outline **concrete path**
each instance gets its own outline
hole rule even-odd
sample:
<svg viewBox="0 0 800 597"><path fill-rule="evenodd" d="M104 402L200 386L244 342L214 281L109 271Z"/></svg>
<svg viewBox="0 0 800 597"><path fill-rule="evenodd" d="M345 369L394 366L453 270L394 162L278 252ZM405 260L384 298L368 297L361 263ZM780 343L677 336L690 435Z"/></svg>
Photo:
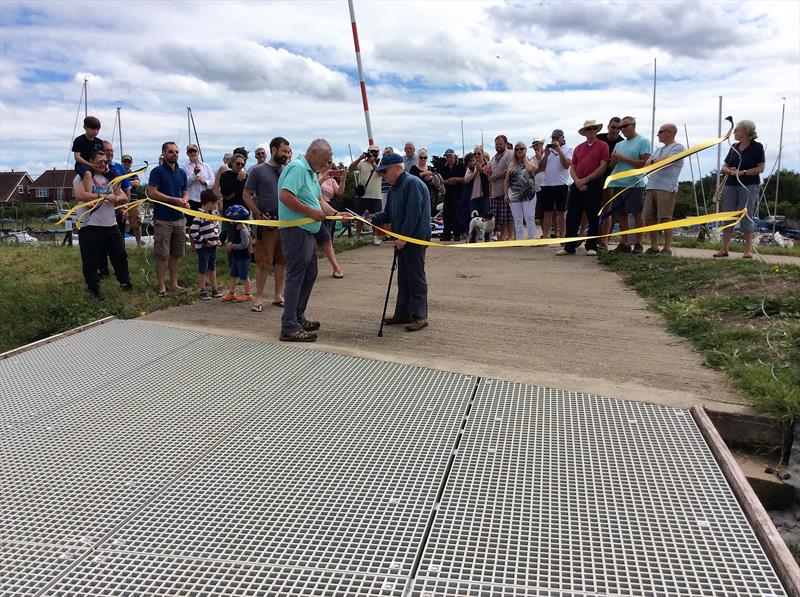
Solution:
<svg viewBox="0 0 800 597"><path fill-rule="evenodd" d="M699 249L675 248L673 251L675 256L682 257L713 258L713 254L717 251L709 249ZM766 263L775 263L795 265L800 266L800 257L796 256L774 255L760 254ZM742 253L738 253L730 252L727 260L742 259Z"/></svg>
<svg viewBox="0 0 800 597"><path fill-rule="evenodd" d="M595 260L580 253L574 257L555 258L553 248L529 248L471 251L460 249L429 249L428 264L430 327L413 334L395 326L387 327L383 338L376 337L392 258L390 244L379 247L369 246L339 255L345 279L331 279L329 265L323 261L307 315L323 323L318 342L309 348L552 387L680 407L701 404L716 410L746 412L746 399L731 388L722 374L702 366L702 359L686 341L669 333L661 317L647 308L643 300L625 286L617 274L606 271ZM224 304L215 300L148 314L145 319L183 328L277 342L281 309L266 303L262 314L250 312L250 304ZM392 313L394 290L388 313Z"/></svg>

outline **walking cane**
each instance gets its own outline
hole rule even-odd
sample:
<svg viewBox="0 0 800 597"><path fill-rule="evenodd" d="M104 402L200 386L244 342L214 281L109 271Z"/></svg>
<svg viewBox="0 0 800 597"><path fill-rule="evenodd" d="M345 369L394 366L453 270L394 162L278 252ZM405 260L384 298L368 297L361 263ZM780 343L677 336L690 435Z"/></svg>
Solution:
<svg viewBox="0 0 800 597"><path fill-rule="evenodd" d="M378 337L382 337L383 333L384 322L388 305L389 297L394 273L397 266L397 248L393 252L393 259L387 291L382 315L381 320L380 328L378 333Z"/></svg>

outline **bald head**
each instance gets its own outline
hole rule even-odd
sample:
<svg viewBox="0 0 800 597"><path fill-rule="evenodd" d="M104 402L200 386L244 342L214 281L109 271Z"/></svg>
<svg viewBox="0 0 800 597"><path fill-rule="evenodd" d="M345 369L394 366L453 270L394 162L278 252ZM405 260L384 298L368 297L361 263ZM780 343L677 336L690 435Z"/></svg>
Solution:
<svg viewBox="0 0 800 597"><path fill-rule="evenodd" d="M676 125L672 123L664 123L659 127L658 132L658 137L659 141L667 145L675 142L675 138L677 134L678 130Z"/></svg>

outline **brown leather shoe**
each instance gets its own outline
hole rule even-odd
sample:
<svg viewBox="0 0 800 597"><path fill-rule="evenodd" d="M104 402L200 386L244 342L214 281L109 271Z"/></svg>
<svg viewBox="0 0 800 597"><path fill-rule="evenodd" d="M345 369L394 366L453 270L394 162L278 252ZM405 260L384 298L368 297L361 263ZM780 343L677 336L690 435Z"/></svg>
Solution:
<svg viewBox="0 0 800 597"><path fill-rule="evenodd" d="M407 325L405 329L410 332L418 331L428 326L427 319L418 319L413 321L408 325Z"/></svg>
<svg viewBox="0 0 800 597"><path fill-rule="evenodd" d="M383 322L384 325L407 324L413 322L412 318L408 317L400 317L396 315L392 315L394 316L384 318Z"/></svg>

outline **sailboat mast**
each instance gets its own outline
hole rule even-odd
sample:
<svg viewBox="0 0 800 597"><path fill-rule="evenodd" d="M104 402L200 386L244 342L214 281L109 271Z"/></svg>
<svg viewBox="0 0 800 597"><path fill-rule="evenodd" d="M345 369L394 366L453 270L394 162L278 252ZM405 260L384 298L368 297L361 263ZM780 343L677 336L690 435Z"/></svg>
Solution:
<svg viewBox="0 0 800 597"><path fill-rule="evenodd" d="M781 122L779 142L779 147L777 167L776 185L775 192L775 208L773 214L773 237L775 232L777 217L777 212L779 193L779 188L781 165L781 160L783 145L784 118L785 114L785 97L782 99L784 100L782 110Z"/></svg>
<svg viewBox="0 0 800 597"><path fill-rule="evenodd" d="M83 92L84 100L84 111L85 117L88 117L88 79L89 78L85 77L84 82Z"/></svg>
<svg viewBox="0 0 800 597"><path fill-rule="evenodd" d="M117 117L119 137L119 146L120 156L124 155L123 149L121 123L121 108L119 105L116 110L117 110Z"/></svg>

